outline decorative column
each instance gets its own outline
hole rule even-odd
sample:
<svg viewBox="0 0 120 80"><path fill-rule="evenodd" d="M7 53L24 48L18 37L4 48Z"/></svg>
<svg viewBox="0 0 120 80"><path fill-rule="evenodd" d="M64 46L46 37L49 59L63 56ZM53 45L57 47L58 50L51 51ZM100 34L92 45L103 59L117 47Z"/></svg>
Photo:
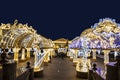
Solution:
<svg viewBox="0 0 120 80"><path fill-rule="evenodd" d="M51 55L49 50L48 56L48 60L50 63L50 59Z"/></svg>
<svg viewBox="0 0 120 80"><path fill-rule="evenodd" d="M76 59L78 56L78 50L75 50L75 53L74 58Z"/></svg>
<svg viewBox="0 0 120 80"><path fill-rule="evenodd" d="M14 60L17 61L18 61L18 52L19 48L15 48L17 47L13 48L14 54Z"/></svg>
<svg viewBox="0 0 120 80"><path fill-rule="evenodd" d="M50 60L50 55L51 57L50 53L50 49L47 49L46 61L47 62L51 61Z"/></svg>
<svg viewBox="0 0 120 80"><path fill-rule="evenodd" d="M52 49L52 57L56 56L55 55L55 49Z"/></svg>
<svg viewBox="0 0 120 80"><path fill-rule="evenodd" d="M109 63L109 54L110 50L103 50L104 54L104 62L105 64Z"/></svg>
<svg viewBox="0 0 120 80"><path fill-rule="evenodd" d="M92 53L93 56L93 59L97 60L96 59L96 50L95 49L91 50L93 51L93 55Z"/></svg>
<svg viewBox="0 0 120 80"><path fill-rule="evenodd" d="M73 55L75 51L76 50L72 49L70 51L70 59L73 59Z"/></svg>
<svg viewBox="0 0 120 80"><path fill-rule="evenodd" d="M53 49L51 49L51 54L53 58L55 55L55 50Z"/></svg>
<svg viewBox="0 0 120 80"><path fill-rule="evenodd" d="M30 48L27 48L27 58L30 59Z"/></svg>
<svg viewBox="0 0 120 80"><path fill-rule="evenodd" d="M46 55L44 58L44 65L47 66L48 66L48 56L49 58L48 53L49 55L48 51L45 51L44 55L45 53Z"/></svg>
<svg viewBox="0 0 120 80"><path fill-rule="evenodd" d="M25 56L25 49L23 47L22 50L21 60L25 60L26 59Z"/></svg>

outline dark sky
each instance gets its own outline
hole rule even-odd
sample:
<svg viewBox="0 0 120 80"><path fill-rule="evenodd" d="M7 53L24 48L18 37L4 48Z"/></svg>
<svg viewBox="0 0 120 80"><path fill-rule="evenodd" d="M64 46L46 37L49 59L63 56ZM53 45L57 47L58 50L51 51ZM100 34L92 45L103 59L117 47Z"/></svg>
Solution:
<svg viewBox="0 0 120 80"><path fill-rule="evenodd" d="M92 25L93 25L98 22L100 18L110 17L111 18L116 19L117 22L120 23L120 7L119 2L118 2L114 0L113 1L107 0L67 0L8 0L4 0L0 2L0 23L9 23L7 22L13 23L14 19L18 19L20 23L29 23L27 24L33 26L34 29L37 29L37 32L42 35L46 37L54 40L62 37L69 39L72 39L80 35L80 34L84 29L88 28Z"/></svg>

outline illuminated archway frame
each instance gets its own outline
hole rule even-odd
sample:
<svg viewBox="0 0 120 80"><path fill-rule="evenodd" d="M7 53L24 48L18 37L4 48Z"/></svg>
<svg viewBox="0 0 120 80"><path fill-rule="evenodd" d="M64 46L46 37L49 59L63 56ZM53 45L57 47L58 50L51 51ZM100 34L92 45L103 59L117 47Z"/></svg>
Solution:
<svg viewBox="0 0 120 80"><path fill-rule="evenodd" d="M120 24L115 22L115 19L105 18L104 19L100 19L99 21L100 22L93 25L95 26L92 26L93 30L93 33L98 36L100 36L100 39L96 40L98 42L95 43L96 47L93 48L97 48L93 50L93 55L94 53L93 58L96 59L96 53L95 55L96 49L102 49L104 53L104 62L105 64L109 63L109 53L111 49L119 50L120 46L120 38L119 40L120 36ZM101 43L101 44L99 44L99 48L97 44L100 43ZM101 45L102 43L104 45Z"/></svg>
<svg viewBox="0 0 120 80"><path fill-rule="evenodd" d="M79 41L80 37L75 37L71 42L69 45L69 48L72 49L79 49L82 48L78 45L80 44Z"/></svg>
<svg viewBox="0 0 120 80"><path fill-rule="evenodd" d="M112 49L116 48L120 48L120 38L119 40L120 36L120 24L116 23L114 19L106 18L102 19L100 19L99 23L95 23L93 27L92 25L92 27L85 30L81 33L80 38L82 37L86 37L90 39L89 44L90 42L89 47L90 48L96 48L100 49L99 48L105 49L109 49L113 48ZM78 42L76 41L75 43L74 40L72 44L71 42L72 48L76 48L75 44L76 46L76 43L80 45L83 43L78 43L81 42L83 41L79 41L82 39L78 39ZM77 48L80 49L78 46ZM90 45L91 44L93 45Z"/></svg>
<svg viewBox="0 0 120 80"><path fill-rule="evenodd" d="M120 46L120 24L116 23L114 19L106 18L102 19L100 19L99 23L95 23L93 27L92 25L91 28L87 29L81 33L83 34L80 35L80 39L81 37L85 37L89 38L89 43L92 45L88 45L90 49L91 48L93 51L93 53L95 53L97 49L102 49L105 54L104 55L104 63L108 63L109 61L109 57L108 55L111 49L119 50ZM93 55L93 59L96 59L96 55L97 54ZM78 44L81 45L81 43Z"/></svg>
<svg viewBox="0 0 120 80"><path fill-rule="evenodd" d="M4 45L4 47L9 47L7 46L11 47L19 47L20 48L22 44L22 43L25 39L29 38L30 35L31 39L33 39L33 35L35 32L35 31L32 27L31 25L29 28L27 24L23 24L19 23L19 25L17 19L16 21L15 19L14 24L9 24L11 23L5 24L2 23L1 26L2 33L3 33L5 29L6 30L8 31L4 34L2 34L2 38L1 43L5 44ZM21 45L18 46L18 43ZM21 43L19 40L21 39ZM26 43L29 43L30 39L29 41ZM19 41L18 42L17 42L15 41Z"/></svg>
<svg viewBox="0 0 120 80"><path fill-rule="evenodd" d="M45 49L45 54L47 54L43 57L42 58L42 64L45 58L46 58L47 62L49 59L48 59L51 54L52 56L52 52L54 52L54 50L53 49L49 49L49 48L53 48L54 46L54 44L52 40L50 39L48 39L44 37L41 35L37 34L36 30L33 29L31 25L30 28L27 24L23 24L19 23L19 25L17 20L15 20L14 24L9 24L11 23L5 24L2 23L0 26L0 34L1 40L0 38L1 43L4 43L0 46L2 46L2 48L11 47L13 47L14 55L14 60L18 61L18 53L19 49L23 46L21 45L27 45L23 47L26 47L28 49L27 52L28 50L27 54L27 58L29 57L30 58L30 47L31 48L36 45L43 49ZM41 68L41 65L36 66L39 68ZM21 60L24 60L25 58L23 59L22 57ZM39 64L39 63L40 62L36 63ZM28 53L29 55L28 57L28 55Z"/></svg>
<svg viewBox="0 0 120 80"><path fill-rule="evenodd" d="M93 40L95 43L96 44L101 43L102 44L98 46L101 46L99 47L96 45L97 46L93 48L111 49L114 48L119 48L118 43L115 42L118 36L119 38L120 36L120 27L118 23L116 23L114 19L106 18L102 19L101 20L100 18L99 23L95 23L93 27L91 27L93 30L92 34L95 34L95 37L92 39L90 38L92 43ZM89 37L91 37L94 36L90 34Z"/></svg>
<svg viewBox="0 0 120 80"><path fill-rule="evenodd" d="M52 40L46 38L42 36L37 34L36 32L37 31L33 29L31 25L30 27L26 24L22 24L17 22L19 21L15 20L14 23L15 24L9 24L11 23L5 24L2 23L0 29L2 30L0 31L7 30L7 32L3 35L0 36L2 36L1 43L5 44L2 46L7 47L19 47L19 48L23 46L21 45L27 45L24 47L32 47L33 45L39 45L40 41L42 43L43 47L53 47L53 45ZM2 34L2 32L0 33ZM37 41L37 44L36 43Z"/></svg>

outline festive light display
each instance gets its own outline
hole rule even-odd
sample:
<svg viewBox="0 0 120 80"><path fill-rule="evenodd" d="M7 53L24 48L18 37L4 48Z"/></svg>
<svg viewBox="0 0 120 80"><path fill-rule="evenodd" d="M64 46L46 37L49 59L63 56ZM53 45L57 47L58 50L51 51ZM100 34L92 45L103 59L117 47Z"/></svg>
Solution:
<svg viewBox="0 0 120 80"><path fill-rule="evenodd" d="M79 70L81 72L88 72L88 69L91 68L90 63L90 62L87 58L88 55L87 55L90 50L87 45L88 45L88 41L89 39L85 37L82 37L81 40L83 41L82 44L82 49L79 51L81 51L83 55L81 61L79 62L78 63L76 67L76 70Z"/></svg>
<svg viewBox="0 0 120 80"><path fill-rule="evenodd" d="M79 38L79 39L73 41L69 46L71 48L77 48L79 49L83 47L82 45L84 40L80 39L83 37L85 37L89 39L88 42L87 46L89 47L87 48L91 48L104 49L119 48L120 48L120 24L116 23L115 20L116 19L104 18L105 19L100 19L99 22L94 24L95 25L90 27L92 28L87 29L84 31L82 33Z"/></svg>
<svg viewBox="0 0 120 80"><path fill-rule="evenodd" d="M76 38L72 40L72 42L69 46L69 48L81 48L82 46L81 45L81 41L79 37L76 37Z"/></svg>
<svg viewBox="0 0 120 80"><path fill-rule="evenodd" d="M33 59L32 57L34 57L34 63L33 67L34 65L34 71L40 71L41 67L42 69L42 64L46 58L46 61L51 59L48 58L52 55L52 52L54 52L53 45L54 47L54 44L51 39L48 39L43 36L39 34L37 34L37 31L27 24L18 23L18 20L15 20L13 24L9 23L6 24L2 23L1 22L0 29L0 44L1 48L0 49L0 53L2 53L2 49L6 49L8 48L9 55L11 59L15 59L14 60L19 62L20 61L25 61L31 59L29 58ZM41 51L42 50L44 51Z"/></svg>

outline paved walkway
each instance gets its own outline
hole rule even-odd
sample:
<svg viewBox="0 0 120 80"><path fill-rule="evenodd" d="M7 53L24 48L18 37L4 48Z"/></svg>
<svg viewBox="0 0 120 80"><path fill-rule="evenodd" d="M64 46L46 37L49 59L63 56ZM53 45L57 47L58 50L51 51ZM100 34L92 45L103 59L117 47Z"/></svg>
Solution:
<svg viewBox="0 0 120 80"><path fill-rule="evenodd" d="M105 70L105 67L104 60L98 57L97 58L95 61L90 61L93 63L91 64L96 63L97 64L97 68L102 68L100 69ZM92 60L92 59L91 58L91 60Z"/></svg>
<svg viewBox="0 0 120 80"><path fill-rule="evenodd" d="M52 58L52 62L47 65L49 66L45 66L44 73L44 77L42 78L37 78L34 80L83 80L85 79L80 79L76 77L76 71L74 66L73 65L72 61L71 61L67 58L63 59L59 58Z"/></svg>

